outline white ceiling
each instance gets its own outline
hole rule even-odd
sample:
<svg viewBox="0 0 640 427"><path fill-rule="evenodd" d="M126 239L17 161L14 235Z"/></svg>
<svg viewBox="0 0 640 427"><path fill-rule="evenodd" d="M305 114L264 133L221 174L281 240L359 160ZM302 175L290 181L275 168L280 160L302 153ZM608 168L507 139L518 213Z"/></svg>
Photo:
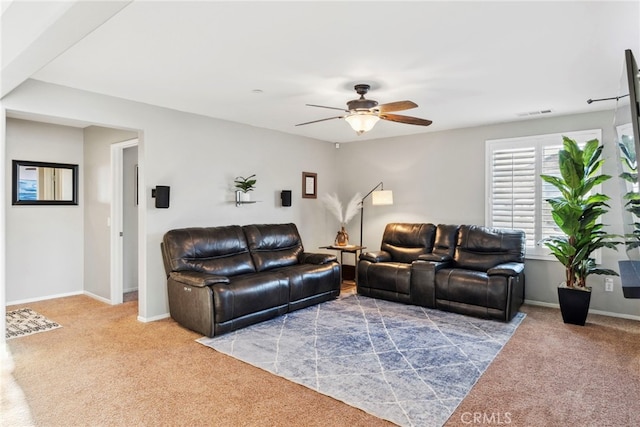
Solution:
<svg viewBox="0 0 640 427"><path fill-rule="evenodd" d="M519 114L551 109L554 116L613 108L612 102L586 103L586 99L617 96L625 48L640 56L640 10L639 1L613 2L538 2L314 1L285 2L151 1L89 2L90 7L74 2L3 1L2 32L2 68L4 80L16 83L3 89L3 95L25 79L30 78L151 104L332 142L346 142L521 120ZM339 107L357 96L352 88L357 82L373 85L367 97L383 103L404 100L414 100L420 107L399 113L432 120L432 126L426 127L380 121L371 132L358 137L342 119L295 127L297 123L339 115L339 111L304 106L308 103Z"/></svg>

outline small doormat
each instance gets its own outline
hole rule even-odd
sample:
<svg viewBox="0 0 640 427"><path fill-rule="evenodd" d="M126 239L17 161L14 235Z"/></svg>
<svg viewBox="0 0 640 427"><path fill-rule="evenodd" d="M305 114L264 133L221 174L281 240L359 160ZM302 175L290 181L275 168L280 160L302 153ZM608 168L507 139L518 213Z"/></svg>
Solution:
<svg viewBox="0 0 640 427"><path fill-rule="evenodd" d="M6 312L6 340L29 335L54 329L62 327L57 323L52 321L32 310L28 308L24 308Z"/></svg>

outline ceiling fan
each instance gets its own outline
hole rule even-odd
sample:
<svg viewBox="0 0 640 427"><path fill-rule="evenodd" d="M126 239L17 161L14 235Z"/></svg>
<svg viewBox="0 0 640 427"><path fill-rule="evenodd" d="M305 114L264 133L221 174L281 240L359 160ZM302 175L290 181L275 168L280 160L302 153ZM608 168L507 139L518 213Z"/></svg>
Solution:
<svg viewBox="0 0 640 427"><path fill-rule="evenodd" d="M416 103L408 100L388 103L379 105L377 101L369 99L365 99L364 95L370 90L370 85L366 84L358 84L353 87L361 97L347 102L347 109L311 104L305 104L308 106L324 108L343 111L349 114L321 119L298 124L295 126L300 126L335 119L340 119L344 118L359 135L372 129L379 119L414 125L429 126L433 121L414 117L394 114L388 114L392 112L406 110L418 107Z"/></svg>

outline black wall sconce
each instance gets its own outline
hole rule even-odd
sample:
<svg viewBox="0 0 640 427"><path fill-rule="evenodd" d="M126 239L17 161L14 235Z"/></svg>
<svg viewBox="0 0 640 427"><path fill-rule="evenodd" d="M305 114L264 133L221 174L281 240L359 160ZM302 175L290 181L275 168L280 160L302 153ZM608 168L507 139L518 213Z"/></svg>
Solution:
<svg viewBox="0 0 640 427"><path fill-rule="evenodd" d="M285 207L291 207L292 205L292 194L291 190L282 190L281 192L281 196L282 206Z"/></svg>
<svg viewBox="0 0 640 427"><path fill-rule="evenodd" d="M170 192L170 186L156 186L156 188L152 189L152 193L151 196L156 199L155 202L155 208L169 208Z"/></svg>

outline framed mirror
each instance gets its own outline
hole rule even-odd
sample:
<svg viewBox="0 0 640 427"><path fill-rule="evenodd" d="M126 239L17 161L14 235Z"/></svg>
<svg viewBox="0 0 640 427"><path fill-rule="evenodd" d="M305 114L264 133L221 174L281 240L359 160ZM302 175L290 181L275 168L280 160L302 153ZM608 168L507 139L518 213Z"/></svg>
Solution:
<svg viewBox="0 0 640 427"><path fill-rule="evenodd" d="M30 161L12 160L12 205L78 205L78 164L53 163Z"/></svg>

